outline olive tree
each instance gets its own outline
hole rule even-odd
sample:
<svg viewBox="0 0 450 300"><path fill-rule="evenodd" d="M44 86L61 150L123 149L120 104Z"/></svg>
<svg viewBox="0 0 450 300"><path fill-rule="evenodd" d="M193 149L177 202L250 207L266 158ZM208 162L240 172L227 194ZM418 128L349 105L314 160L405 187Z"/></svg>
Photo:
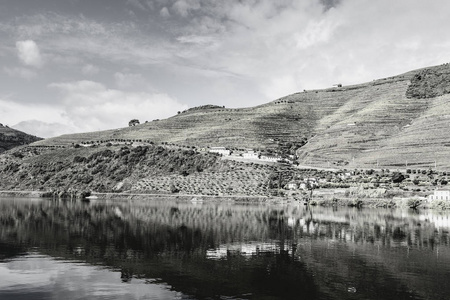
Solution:
<svg viewBox="0 0 450 300"><path fill-rule="evenodd" d="M133 119L129 121L128 125L131 127L131 126L135 126L141 123L139 121L138 119Z"/></svg>

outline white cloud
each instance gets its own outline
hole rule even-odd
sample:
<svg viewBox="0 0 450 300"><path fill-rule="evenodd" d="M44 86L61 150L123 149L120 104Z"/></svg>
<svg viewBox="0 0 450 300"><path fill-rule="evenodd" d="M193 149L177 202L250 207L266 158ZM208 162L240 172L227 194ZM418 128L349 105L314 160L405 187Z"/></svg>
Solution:
<svg viewBox="0 0 450 300"><path fill-rule="evenodd" d="M37 75L35 71L33 70L27 69L29 68L17 67L10 68L8 67L4 67L3 70L7 75L12 77L16 77L28 80L35 78Z"/></svg>
<svg viewBox="0 0 450 300"><path fill-rule="evenodd" d="M147 10L147 6L146 8L139 0L127 0L126 4L129 4L136 7L137 8L141 9L142 10Z"/></svg>
<svg viewBox="0 0 450 300"><path fill-rule="evenodd" d="M174 12L183 17L187 17L191 11L194 11L200 9L201 5L199 0L178 0L171 7Z"/></svg>
<svg viewBox="0 0 450 300"><path fill-rule="evenodd" d="M70 16L54 13L27 15L18 17L7 23L0 23L0 34L2 30L22 41L17 42L17 46L20 50L21 61L29 65L39 66L43 64L44 59L52 62L56 59L63 62L66 58L70 63L76 60L83 61L87 58L96 59L100 58L107 63L113 63L137 65L159 63L169 59L174 51L169 43L157 32L159 27L146 28L142 23L130 22L128 16L126 21L114 20L110 22L102 21L102 22L82 16ZM45 49L45 56L38 54L39 48ZM39 47L30 38L39 39ZM32 52L26 49L34 50L35 60L31 59Z"/></svg>
<svg viewBox="0 0 450 300"><path fill-rule="evenodd" d="M328 19L314 20L309 22L305 29L295 35L297 49L305 49L317 46L318 43L327 43L330 39L334 31L338 30L339 25L339 21L334 20L330 18L326 18Z"/></svg>
<svg viewBox="0 0 450 300"><path fill-rule="evenodd" d="M77 81L79 82L57 83L50 84L49 87L58 90L62 93L65 113L65 116L72 121L75 127L80 131L89 131L102 130L127 126L127 122L133 118L137 118L142 121L168 117L175 114L179 110L183 110L188 107L180 103L165 94L125 92L120 90L110 89L99 83L90 81Z"/></svg>
<svg viewBox="0 0 450 300"><path fill-rule="evenodd" d="M100 70L100 68L91 64L87 64L83 66L81 70L84 75L93 75L97 74Z"/></svg>
<svg viewBox="0 0 450 300"><path fill-rule="evenodd" d="M114 77L117 87L121 89L128 89L147 90L152 91L154 90L149 83L147 79L144 78L142 74L115 72Z"/></svg>
<svg viewBox="0 0 450 300"><path fill-rule="evenodd" d="M101 105L112 111L116 119L129 117L116 112L118 103L129 101L133 110L142 112L135 103L139 98L144 104L153 103L163 112L164 100L176 107L182 106L172 96L191 104L217 103L228 106L232 104L238 106L256 105L293 92L328 87L335 83L352 84L397 74L417 68L447 62L450 37L447 33L450 22L446 12L450 10L450 1L438 0L430 2L415 0L357 0L250 0L228 1L192 0L131 0L122 10L123 18L105 14L103 20L52 13L16 17L9 22L0 20L0 34L11 41L3 43L11 45L20 40L22 66L3 67L2 75L32 79L37 70L31 68L42 64L44 58L32 59L23 45L38 42L48 67L33 84L58 80L67 82L50 85L62 93L61 101L54 104L65 113L65 124L70 125L67 118L73 116L78 124L82 124L81 115L93 120L87 122L89 128L117 127L125 124L90 115L82 110L95 111L101 115ZM6 61L19 51L19 43L16 49L1 46L1 61ZM104 80L109 85L79 81L80 71L87 75L97 74L96 81ZM132 23L127 13L132 8L137 16ZM104 77L108 70L112 70L114 85L110 86L111 77ZM101 73L97 66L83 65L86 61L101 64ZM162 118L163 113L155 117L139 117L143 119Z"/></svg>
<svg viewBox="0 0 450 300"><path fill-rule="evenodd" d="M214 38L210 36L189 35L188 35L184 35L186 36L181 36L177 38L177 41L184 44L198 44L204 46L215 42L215 38Z"/></svg>
<svg viewBox="0 0 450 300"><path fill-rule="evenodd" d="M266 96L265 101L293 92L308 89L328 87L337 82L347 84L358 83L448 61L448 47L450 40L445 32L450 22L444 13L438 13L450 8L450 3L445 1L435 1L427 7L423 2L401 0L394 3L386 0L376 1L363 0L355 2L351 1L290 1L251 0L210 5L205 9L206 1L201 2L200 8L177 41L182 43L180 56L189 59L191 67L210 68L239 75L253 81L258 90ZM199 42L203 41L212 36L217 41L214 47L201 47ZM214 26L214 22L207 23L205 15L215 20L222 20L219 26Z"/></svg>
<svg viewBox="0 0 450 300"><path fill-rule="evenodd" d="M24 65L35 67L40 67L42 66L43 62L39 49L36 43L32 40L26 40L24 41L17 41L16 43L16 47L18 52L18 56L21 61Z"/></svg>
<svg viewBox="0 0 450 300"><path fill-rule="evenodd" d="M167 7L163 7L160 11L160 15L165 18L166 18L170 17L170 13Z"/></svg>

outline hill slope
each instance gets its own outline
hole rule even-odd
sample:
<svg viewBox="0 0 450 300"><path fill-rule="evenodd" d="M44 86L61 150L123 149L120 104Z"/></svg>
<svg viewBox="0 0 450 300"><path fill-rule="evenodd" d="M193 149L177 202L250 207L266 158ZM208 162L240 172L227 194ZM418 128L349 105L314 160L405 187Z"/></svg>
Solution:
<svg viewBox="0 0 450 300"><path fill-rule="evenodd" d="M35 137L14 129L4 126L0 123L0 153L18 146L28 144L41 140L41 138Z"/></svg>
<svg viewBox="0 0 450 300"><path fill-rule="evenodd" d="M278 149L285 144L296 143L298 147L309 141L297 151L301 163L320 166L337 165L352 167L388 167L410 166L425 167L431 166L450 167L450 162L447 158L450 154L450 132L448 128L450 117L450 65L444 64L358 85L302 92L287 96L263 105L249 108L233 109L211 106L186 111L170 118L121 129L81 134L67 135L38 142L37 145L69 145L73 143L103 140L150 140L156 143L169 143L201 147L220 146L235 148Z"/></svg>

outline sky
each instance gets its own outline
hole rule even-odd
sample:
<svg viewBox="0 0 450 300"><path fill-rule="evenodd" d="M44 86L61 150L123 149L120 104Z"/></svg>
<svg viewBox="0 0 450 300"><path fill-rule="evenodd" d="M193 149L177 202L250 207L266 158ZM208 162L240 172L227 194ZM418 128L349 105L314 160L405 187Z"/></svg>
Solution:
<svg viewBox="0 0 450 300"><path fill-rule="evenodd" d="M444 0L216 0L0 0L0 123L44 138L69 133L103 130L128 126L128 121L136 118L142 122L170 117L187 108L208 104L223 105L227 107L248 107L262 104L305 89L327 88L339 83L344 85L361 83L399 74L415 69L450 62L450 17L450 1Z"/></svg>

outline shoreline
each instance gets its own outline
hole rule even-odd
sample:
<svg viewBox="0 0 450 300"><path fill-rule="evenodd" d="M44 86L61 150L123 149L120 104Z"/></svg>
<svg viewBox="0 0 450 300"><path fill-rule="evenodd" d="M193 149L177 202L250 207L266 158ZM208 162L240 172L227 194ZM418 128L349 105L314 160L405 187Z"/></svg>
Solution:
<svg viewBox="0 0 450 300"><path fill-rule="evenodd" d="M84 200L121 200L119 199L128 200L144 200L150 198L169 198L189 201L197 197L197 202L206 201L223 201L254 202L258 202L262 203L271 200L279 201L283 200L287 200L286 198L261 196L242 196L236 195L220 196L200 195L178 194L162 194L140 193L101 193L93 192L91 196L83 199L79 198L62 198L60 199ZM9 191L0 191L0 197L12 197L35 198L33 197L42 198L56 198L54 197L47 197L48 193L47 191L17 191L11 190Z"/></svg>
<svg viewBox="0 0 450 300"><path fill-rule="evenodd" d="M80 201L117 200L146 200L150 198L155 199L166 199L177 200L195 203L212 202L256 203L283 204L295 203L308 205L308 202L291 197L246 196L235 195L221 196L200 195L178 194L160 194L138 193L92 193L90 197L82 199L80 198L60 198L65 200ZM361 208L411 208L411 201L415 200L419 201L415 208L426 209L450 209L450 204L441 203L437 205L434 205L425 199L417 197L391 198L377 198L347 197L335 194L331 197L324 197L316 196L310 201L309 205L314 206L329 206L344 207L342 206ZM53 199L56 197L47 197L48 192L44 191L0 191L0 197L41 198Z"/></svg>
<svg viewBox="0 0 450 300"><path fill-rule="evenodd" d="M15 197L32 198L36 197L41 198L43 198L43 195L47 192L43 191L17 191L12 190L8 191L0 191L0 197L4 196L7 197Z"/></svg>

